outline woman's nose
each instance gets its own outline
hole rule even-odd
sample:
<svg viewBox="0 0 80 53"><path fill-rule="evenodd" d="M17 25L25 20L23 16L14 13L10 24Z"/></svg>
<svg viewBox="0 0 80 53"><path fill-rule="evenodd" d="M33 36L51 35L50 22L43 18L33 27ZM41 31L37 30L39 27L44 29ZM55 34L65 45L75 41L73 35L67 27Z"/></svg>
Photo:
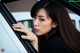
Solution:
<svg viewBox="0 0 80 53"><path fill-rule="evenodd" d="M35 19L34 22L34 26L38 26L39 24L37 19Z"/></svg>

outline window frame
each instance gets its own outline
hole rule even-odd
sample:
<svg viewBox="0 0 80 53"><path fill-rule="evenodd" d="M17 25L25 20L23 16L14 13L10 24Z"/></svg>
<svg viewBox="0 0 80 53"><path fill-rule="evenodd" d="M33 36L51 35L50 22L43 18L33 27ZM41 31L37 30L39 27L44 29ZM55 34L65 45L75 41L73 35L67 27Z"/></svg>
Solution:
<svg viewBox="0 0 80 53"><path fill-rule="evenodd" d="M12 25L12 24L17 23L16 21L10 12L10 11L6 5L6 4L0 1L0 11L3 16L9 25L12 29L13 31L16 35L24 47L27 51L29 53L37 53L37 52L30 42L30 41L27 40L23 40L21 37L22 34L24 34L13 30Z"/></svg>

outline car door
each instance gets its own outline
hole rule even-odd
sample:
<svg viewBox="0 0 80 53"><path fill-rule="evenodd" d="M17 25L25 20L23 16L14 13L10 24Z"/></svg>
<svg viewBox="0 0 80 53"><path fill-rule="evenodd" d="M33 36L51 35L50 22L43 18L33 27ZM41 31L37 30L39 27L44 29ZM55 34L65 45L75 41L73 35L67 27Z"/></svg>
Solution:
<svg viewBox="0 0 80 53"><path fill-rule="evenodd" d="M25 40L24 41L21 37L21 35L24 33L17 32L13 30L12 25L12 24L17 23L16 21L10 12L5 3L0 1L0 53L37 53L37 52L34 48L30 42L31 41Z"/></svg>

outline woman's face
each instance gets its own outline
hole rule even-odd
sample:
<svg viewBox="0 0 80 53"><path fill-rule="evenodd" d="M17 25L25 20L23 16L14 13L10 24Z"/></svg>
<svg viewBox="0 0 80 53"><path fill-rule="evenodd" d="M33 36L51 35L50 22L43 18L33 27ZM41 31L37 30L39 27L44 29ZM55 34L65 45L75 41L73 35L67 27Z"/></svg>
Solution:
<svg viewBox="0 0 80 53"><path fill-rule="evenodd" d="M52 25L52 21L50 17L49 17L47 13L44 9L40 9L37 13L37 14L34 20L34 26L36 35L40 36L41 35L47 34L52 28L53 26Z"/></svg>

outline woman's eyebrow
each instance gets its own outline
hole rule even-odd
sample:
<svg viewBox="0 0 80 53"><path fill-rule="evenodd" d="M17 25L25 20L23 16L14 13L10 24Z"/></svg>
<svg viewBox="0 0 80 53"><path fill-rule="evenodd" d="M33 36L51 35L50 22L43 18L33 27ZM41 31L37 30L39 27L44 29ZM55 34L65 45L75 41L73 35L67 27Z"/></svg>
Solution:
<svg viewBox="0 0 80 53"><path fill-rule="evenodd" d="M39 15L38 17L45 17L43 15Z"/></svg>

